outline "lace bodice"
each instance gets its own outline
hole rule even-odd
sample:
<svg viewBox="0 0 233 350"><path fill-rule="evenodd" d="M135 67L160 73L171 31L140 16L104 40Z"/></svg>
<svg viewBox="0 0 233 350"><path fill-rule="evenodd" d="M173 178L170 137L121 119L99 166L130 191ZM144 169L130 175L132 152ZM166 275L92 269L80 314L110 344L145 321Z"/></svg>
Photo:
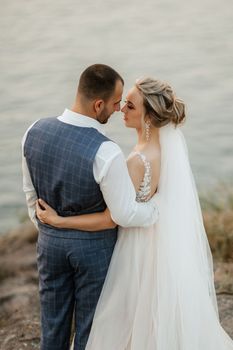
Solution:
<svg viewBox="0 0 233 350"><path fill-rule="evenodd" d="M145 171L143 179L140 185L139 189L136 194L136 201L139 202L145 202L148 200L149 200L151 193L151 181L152 175L151 166L150 162L146 159L145 155L140 152L133 152L139 156L143 163L145 168Z"/></svg>

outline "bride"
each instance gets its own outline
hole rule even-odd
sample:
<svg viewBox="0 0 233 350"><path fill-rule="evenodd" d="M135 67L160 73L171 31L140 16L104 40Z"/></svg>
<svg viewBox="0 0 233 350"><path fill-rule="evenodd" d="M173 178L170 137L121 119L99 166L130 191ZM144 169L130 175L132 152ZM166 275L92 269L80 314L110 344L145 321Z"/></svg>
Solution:
<svg viewBox="0 0 233 350"><path fill-rule="evenodd" d="M130 175L135 187L137 200L141 202L147 201L156 192L160 215L157 223L147 228L119 228L118 238L103 289L97 306L86 350L233 350L233 342L220 325L214 286L212 258L204 227L199 201L189 162L185 140L179 126L185 119L185 107L183 102L176 97L172 89L168 84L156 79L147 78L138 80L129 92L123 109L125 126L137 129L138 141L127 162ZM70 217L61 217L40 198L37 204L37 216L43 222L57 227L78 229L90 231L114 225L114 220L107 209L102 213Z"/></svg>

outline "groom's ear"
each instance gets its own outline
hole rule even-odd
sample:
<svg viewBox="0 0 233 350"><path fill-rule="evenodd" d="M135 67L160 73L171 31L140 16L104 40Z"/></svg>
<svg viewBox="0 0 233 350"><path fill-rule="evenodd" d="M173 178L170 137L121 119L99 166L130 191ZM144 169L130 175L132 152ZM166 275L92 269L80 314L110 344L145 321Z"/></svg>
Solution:
<svg viewBox="0 0 233 350"><path fill-rule="evenodd" d="M94 107L93 105L96 114L97 116L104 110L104 106L105 104L103 100L101 99L96 100L94 102Z"/></svg>

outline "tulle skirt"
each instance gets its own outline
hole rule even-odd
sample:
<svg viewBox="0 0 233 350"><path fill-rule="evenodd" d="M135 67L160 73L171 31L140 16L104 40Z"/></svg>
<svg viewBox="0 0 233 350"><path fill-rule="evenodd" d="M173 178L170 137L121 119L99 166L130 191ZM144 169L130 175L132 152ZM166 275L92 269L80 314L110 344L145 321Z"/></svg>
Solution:
<svg viewBox="0 0 233 350"><path fill-rule="evenodd" d="M233 342L220 325L216 311L205 283L196 278L197 271L187 271L189 277L184 281L175 281L177 276L166 276L168 269L157 264L161 260L159 256L156 231L156 224L148 228L120 228L118 238L104 286L96 310L91 331L86 350L228 350L233 349ZM164 273L163 283L164 293L158 292L158 284ZM185 286L187 282L191 294L187 295ZM180 285L171 289L171 279L174 279L174 286ZM171 290L166 289L166 280L168 285Z"/></svg>

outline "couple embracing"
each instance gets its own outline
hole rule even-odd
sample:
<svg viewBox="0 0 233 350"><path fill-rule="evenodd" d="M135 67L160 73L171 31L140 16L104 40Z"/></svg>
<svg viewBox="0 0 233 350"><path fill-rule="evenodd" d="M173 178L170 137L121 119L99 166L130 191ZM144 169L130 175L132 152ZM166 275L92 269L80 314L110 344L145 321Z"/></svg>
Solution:
<svg viewBox="0 0 233 350"><path fill-rule="evenodd" d="M138 80L127 94L123 107L120 106L124 84L123 78L111 67L101 64L96 64L87 68L81 75L74 105L59 117L45 118L34 123L27 131L23 140L23 164L24 186L30 217L39 230L37 250L41 312L41 350L69 350L73 315L74 315L75 331L72 348L78 350L233 350L233 342L220 325L214 286L212 258L203 223L199 201L189 162L186 145L180 126L185 119L185 106L182 100L178 99L170 85L157 79L147 78ZM126 161L118 145L105 136L103 126L114 112L122 110L126 127L134 128L137 133L137 143Z"/></svg>

